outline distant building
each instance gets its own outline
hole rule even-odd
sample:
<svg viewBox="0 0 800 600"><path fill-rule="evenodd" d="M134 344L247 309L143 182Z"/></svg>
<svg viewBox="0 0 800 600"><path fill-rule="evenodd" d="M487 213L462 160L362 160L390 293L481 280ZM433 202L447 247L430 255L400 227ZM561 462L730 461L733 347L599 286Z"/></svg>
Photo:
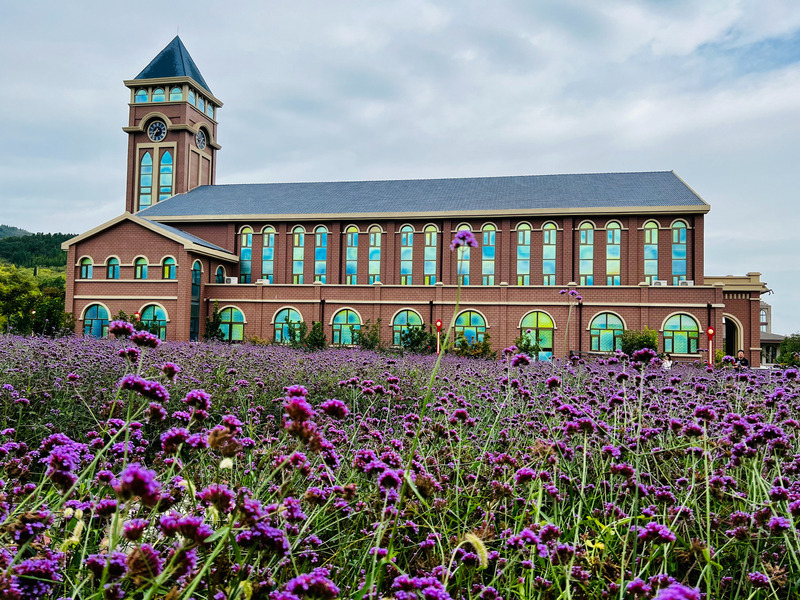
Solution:
<svg viewBox="0 0 800 600"><path fill-rule="evenodd" d="M771 364L776 363L780 355L780 345L785 336L773 333L772 328L772 306L763 300L760 303L759 319L760 325L760 336L762 352L762 363Z"/></svg>
<svg viewBox="0 0 800 600"><path fill-rule="evenodd" d="M177 36L136 78L124 82L130 90L128 169L125 213L63 244L68 253L67 307L77 318L77 331L94 336L106 335L108 323L120 310L156 325L165 339L194 341L202 336L206 317L218 305L226 338L285 341L292 323L321 321L331 344L351 344L354 329L380 321L384 342L397 345L404 330L442 320L447 328L461 295L452 333L474 340L490 334L495 350L508 346L520 335L535 336L542 349L541 357L564 356L568 351L609 352L618 347L622 330L648 327L659 331L659 349L681 360L708 359L708 326L719 332L712 343L746 351L752 365L760 362L759 300L766 287L756 272L737 279L704 277L704 216L711 207L673 172L619 173L383 181L215 185L219 102ZM466 228L474 232L479 247L453 252L448 247L455 232ZM583 300L574 303L561 289L576 289Z"/></svg>

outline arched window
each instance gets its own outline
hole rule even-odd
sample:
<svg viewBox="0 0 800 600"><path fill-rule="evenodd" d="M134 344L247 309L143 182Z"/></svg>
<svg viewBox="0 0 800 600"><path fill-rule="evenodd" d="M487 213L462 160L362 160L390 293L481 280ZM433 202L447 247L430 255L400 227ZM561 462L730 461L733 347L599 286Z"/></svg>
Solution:
<svg viewBox="0 0 800 600"><path fill-rule="evenodd" d="M153 90L152 101L155 102L164 102L165 100L165 92L163 88L157 88Z"/></svg>
<svg viewBox="0 0 800 600"><path fill-rule="evenodd" d="M437 228L433 225L427 225L424 230L424 281L425 285L434 285L437 281L437 269L438 233Z"/></svg>
<svg viewBox="0 0 800 600"><path fill-rule="evenodd" d="M92 279L93 273L93 263L92 259L88 258L83 258L80 262L80 279Z"/></svg>
<svg viewBox="0 0 800 600"><path fill-rule="evenodd" d="M406 309L398 312L395 316L392 323L393 331L393 345L400 346L402 341L402 335L411 328L422 328L422 319L415 311Z"/></svg>
<svg viewBox="0 0 800 600"><path fill-rule="evenodd" d="M381 243L382 231L380 227L376 226L372 226L369 231L369 283L372 284L381 281Z"/></svg>
<svg viewBox="0 0 800 600"><path fill-rule="evenodd" d="M622 321L618 316L612 313L600 313L591 322L590 327L591 351L611 352L621 348L621 338L624 328Z"/></svg>
<svg viewBox="0 0 800 600"><path fill-rule="evenodd" d="M113 257L109 258L106 264L107 269L106 276L107 279L119 279L120 274L119 269L119 260Z"/></svg>
<svg viewBox="0 0 800 600"><path fill-rule="evenodd" d="M486 325L485 320L481 314L475 311L467 310L459 314L455 322L454 331L456 340L463 337L470 343L482 342L486 332Z"/></svg>
<svg viewBox="0 0 800 600"><path fill-rule="evenodd" d="M285 308L276 313L274 321L274 341L277 343L288 343L292 341L292 330L296 331L298 326L302 321L302 317L299 312L291 308Z"/></svg>
<svg viewBox="0 0 800 600"><path fill-rule="evenodd" d="M223 266L218 266L215 273L215 283L220 284L224 283L225 281L225 270Z"/></svg>
<svg viewBox="0 0 800 600"><path fill-rule="evenodd" d="M208 103L206 107L206 115L211 118L213 119L214 117L214 109L212 104Z"/></svg>
<svg viewBox="0 0 800 600"><path fill-rule="evenodd" d="M335 314L333 318L333 344L338 345L349 345L353 344L353 335L355 331L360 330L360 319L357 313L349 309L342 309Z"/></svg>
<svg viewBox="0 0 800 600"><path fill-rule="evenodd" d="M157 335L160 339L164 340L166 336L167 317L166 313L162 307L155 305L148 305L142 310L140 319L141 323L147 327L149 331Z"/></svg>
<svg viewBox="0 0 800 600"><path fill-rule="evenodd" d="M697 353L699 336L699 326L697 321L689 314L678 314L672 316L665 321L663 334L664 342L664 352L668 353L685 354L692 354Z"/></svg>
<svg viewBox="0 0 800 600"><path fill-rule="evenodd" d="M252 241L253 229L248 226L241 229L240 236L240 246L239 283L251 283L252 271Z"/></svg>
<svg viewBox="0 0 800 600"><path fill-rule="evenodd" d="M543 285L547 285L552 286L556 285L557 228L554 223L546 223L543 227L543 260L542 265L543 281Z"/></svg>
<svg viewBox="0 0 800 600"><path fill-rule="evenodd" d="M199 338L200 322L200 305L202 277L202 265L200 261L194 261L192 268L191 300L190 309L190 341L197 341Z"/></svg>
<svg viewBox="0 0 800 600"><path fill-rule="evenodd" d="M159 181L159 201L169 198L172 194L173 186L173 161L171 153L169 151L165 151L161 157Z"/></svg>
<svg viewBox="0 0 800 600"><path fill-rule="evenodd" d="M678 285L679 281L684 281L687 277L687 225L682 221L676 221L672 227L672 280L673 285Z"/></svg>
<svg viewBox="0 0 800 600"><path fill-rule="evenodd" d="M292 250L293 264L292 279L293 283L298 284L304 283L304 244L305 230L300 226L296 226L293 231L293 252Z"/></svg>
<svg viewBox="0 0 800 600"><path fill-rule="evenodd" d="M195 90L190 89L188 95L188 102L193 105L196 105L196 95L194 91Z"/></svg>
<svg viewBox="0 0 800 600"><path fill-rule="evenodd" d="M244 318L243 313L237 308L231 306L220 311L220 330L223 335L223 339L227 341L240 341L244 339Z"/></svg>
<svg viewBox="0 0 800 600"><path fill-rule="evenodd" d="M607 285L612 286L619 286L621 283L621 227L619 223L615 222L609 222L606 227L607 238L606 249L606 265Z"/></svg>
<svg viewBox="0 0 800 600"><path fill-rule="evenodd" d="M271 226L266 226L262 231L262 278L267 279L271 284L274 283L274 263L275 241L275 229Z"/></svg>
<svg viewBox="0 0 800 600"><path fill-rule="evenodd" d="M495 226L491 224L486 224L483 228L482 263L482 285L494 285L495 281L495 258L496 230Z"/></svg>
<svg viewBox="0 0 800 600"><path fill-rule="evenodd" d="M400 229L401 237L400 266L400 285L412 285L413 269L413 228L409 225L405 225Z"/></svg>
<svg viewBox="0 0 800 600"><path fill-rule="evenodd" d="M353 285L357 284L358 256L358 228L354 226L350 226L346 228L345 239L345 283L349 285Z"/></svg>
<svg viewBox="0 0 800 600"><path fill-rule="evenodd" d="M198 96L197 101L197 108L202 112L204 112L205 108L205 102L203 98Z"/></svg>
<svg viewBox="0 0 800 600"><path fill-rule="evenodd" d="M106 337L108 333L109 317L108 312L105 307L97 304L93 304L88 307L84 313L83 326L83 335L97 338Z"/></svg>
<svg viewBox="0 0 800 600"><path fill-rule="evenodd" d="M148 91L145 89L140 89L136 91L134 103L144 103L148 102L149 98Z"/></svg>
<svg viewBox="0 0 800 600"><path fill-rule="evenodd" d="M644 226L644 281L651 285L658 278L658 224L653 221L648 221Z"/></svg>
<svg viewBox="0 0 800 600"><path fill-rule="evenodd" d="M594 257L594 226L590 223L582 223L579 229L579 265L580 285L593 285Z"/></svg>
<svg viewBox="0 0 800 600"><path fill-rule="evenodd" d="M552 357L553 351L554 322L548 314L540 311L534 311L525 315L521 321L520 330L520 336L525 338L530 342L534 344L538 344L540 348L538 355L538 360L548 360Z"/></svg>
<svg viewBox="0 0 800 600"><path fill-rule="evenodd" d="M460 285L469 285L469 284L471 249L468 245L460 246L456 251L457 255L457 283ZM458 230L471 230L469 226L465 224L459 227Z"/></svg>
<svg viewBox="0 0 800 600"><path fill-rule="evenodd" d="M173 87L170 91L170 95L169 100L172 101L181 101L183 98L182 87Z"/></svg>
<svg viewBox="0 0 800 600"><path fill-rule="evenodd" d="M147 279L147 275L148 263L147 259L140 257L134 261L134 279Z"/></svg>
<svg viewBox="0 0 800 600"><path fill-rule="evenodd" d="M162 279L169 280L176 279L176 267L175 258L168 257L163 260L162 266Z"/></svg>
<svg viewBox="0 0 800 600"><path fill-rule="evenodd" d="M768 332L768 327L769 323L768 316L766 309L760 309L760 330L763 334Z"/></svg>
<svg viewBox="0 0 800 600"><path fill-rule="evenodd" d="M531 226L526 223L520 223L517 228L517 247L516 252L517 268L517 285L530 285L530 278L531 236Z"/></svg>
<svg viewBox="0 0 800 600"><path fill-rule="evenodd" d="M327 259L327 246L328 230L323 226L318 226L315 230L315 243L314 282L326 283Z"/></svg>
<svg viewBox="0 0 800 600"><path fill-rule="evenodd" d="M149 207L152 203L152 189L153 167L153 161L150 152L146 152L142 157L140 161L139 194L139 210Z"/></svg>

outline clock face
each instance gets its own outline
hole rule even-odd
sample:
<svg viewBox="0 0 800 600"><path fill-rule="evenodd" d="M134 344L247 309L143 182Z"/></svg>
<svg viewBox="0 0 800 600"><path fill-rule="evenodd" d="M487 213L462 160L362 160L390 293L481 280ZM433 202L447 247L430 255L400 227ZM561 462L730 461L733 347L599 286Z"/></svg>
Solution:
<svg viewBox="0 0 800 600"><path fill-rule="evenodd" d="M159 120L157 120L152 122L148 128L148 137L154 142L159 142L163 140L166 136L167 128L164 122Z"/></svg>
<svg viewBox="0 0 800 600"><path fill-rule="evenodd" d="M205 148L207 143L205 133L201 128L196 134L195 139L197 147L201 150Z"/></svg>

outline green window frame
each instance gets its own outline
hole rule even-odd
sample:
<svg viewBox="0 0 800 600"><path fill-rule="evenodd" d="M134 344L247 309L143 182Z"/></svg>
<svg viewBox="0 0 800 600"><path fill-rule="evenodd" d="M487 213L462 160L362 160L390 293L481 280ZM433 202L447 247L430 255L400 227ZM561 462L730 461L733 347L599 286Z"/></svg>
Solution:
<svg viewBox="0 0 800 600"><path fill-rule="evenodd" d="M406 225L400 228L401 239L400 258L400 285L412 285L413 279L413 255L414 233L413 227Z"/></svg>
<svg viewBox="0 0 800 600"><path fill-rule="evenodd" d="M654 281L658 279L659 270L658 261L658 241L659 227L657 223L653 221L649 221L643 226L644 236L644 244L643 248L644 262L644 281L652 285Z"/></svg>
<svg viewBox="0 0 800 600"><path fill-rule="evenodd" d="M120 264L118 259L114 257L109 258L106 264L106 278L112 280L119 279L120 275Z"/></svg>
<svg viewBox="0 0 800 600"><path fill-rule="evenodd" d="M140 322L148 328L148 329L162 340L166 339L167 317L166 311L162 307L152 304L146 306L141 312Z"/></svg>
<svg viewBox="0 0 800 600"><path fill-rule="evenodd" d="M495 268L496 246L496 227L492 224L485 224L483 228L481 255L482 263L482 285L495 285Z"/></svg>
<svg viewBox="0 0 800 600"><path fill-rule="evenodd" d="M679 282L687 279L687 226L685 222L681 221L676 221L672 226L672 284L677 286Z"/></svg>
<svg viewBox="0 0 800 600"><path fill-rule="evenodd" d="M173 159L171 154L168 150L162 153L159 170L159 191L158 202L162 201L173 195Z"/></svg>
<svg viewBox="0 0 800 600"><path fill-rule="evenodd" d="M623 323L619 316L613 313L600 313L593 318L590 324L590 336L591 350L601 352L611 352L621 349L621 339L624 328Z"/></svg>
<svg viewBox="0 0 800 600"><path fill-rule="evenodd" d="M427 225L424 230L424 267L423 272L425 285L433 285L437 282L438 260L438 231L435 225Z"/></svg>
<svg viewBox="0 0 800 600"><path fill-rule="evenodd" d="M483 342L486 331L486 322L483 316L476 311L470 310L465 310L460 313L455 320L454 329L455 339L457 340L462 337L466 339L469 343Z"/></svg>
<svg viewBox="0 0 800 600"><path fill-rule="evenodd" d="M83 320L83 334L89 337L100 338L108 336L109 315L107 309L101 305L97 304L93 304L86 308Z"/></svg>
<svg viewBox="0 0 800 600"><path fill-rule="evenodd" d="M699 337L699 325L697 321L692 315L681 313L669 317L664 324L663 334L664 346L664 352L672 354L696 354L698 349Z"/></svg>
<svg viewBox="0 0 800 600"><path fill-rule="evenodd" d="M542 263L543 285L550 286L556 286L557 236L557 226L552 222L543 224L543 254Z"/></svg>
<svg viewBox="0 0 800 600"><path fill-rule="evenodd" d="M176 279L176 263L174 258L168 257L163 260L162 267L162 279L168 280L172 280Z"/></svg>
<svg viewBox="0 0 800 600"><path fill-rule="evenodd" d="M253 228L246 226L240 230L239 241L240 239L240 245L239 283L251 283L252 279L252 248Z"/></svg>
<svg viewBox="0 0 800 600"><path fill-rule="evenodd" d="M262 230L262 278L267 280L270 284L274 283L274 269L275 241L276 231L274 227L270 226L265 226Z"/></svg>
<svg viewBox="0 0 800 600"><path fill-rule="evenodd" d="M228 307L220 311L220 329L223 335L223 340L228 341L242 341L244 338L244 315L237 307Z"/></svg>
<svg viewBox="0 0 800 600"><path fill-rule="evenodd" d="M318 226L315 230L314 234L315 238L314 259L314 282L326 283L327 266L328 230L323 226Z"/></svg>
<svg viewBox="0 0 800 600"><path fill-rule="evenodd" d="M617 222L609 222L606 227L606 267L607 285L612 286L617 286L621 285L621 225Z"/></svg>
<svg viewBox="0 0 800 600"><path fill-rule="evenodd" d="M139 170L139 211L152 205L153 166L153 159L150 152L145 152L140 159Z"/></svg>
<svg viewBox="0 0 800 600"><path fill-rule="evenodd" d="M225 281L225 270L223 266L218 266L215 273L215 283L219 284L223 284Z"/></svg>
<svg viewBox="0 0 800 600"><path fill-rule="evenodd" d="M403 309L396 314L392 323L393 339L392 344L395 346L401 346L402 338L403 333L413 328L421 328L423 325L422 317L415 311L410 309Z"/></svg>
<svg viewBox="0 0 800 600"><path fill-rule="evenodd" d="M581 286L590 286L594 285L593 281L594 267L594 226L590 223L582 223L579 228L579 277Z"/></svg>
<svg viewBox="0 0 800 600"><path fill-rule="evenodd" d="M467 245L458 247L456 250L457 256L456 264L457 268L457 281L458 285L469 285L470 281L470 269L471 247ZM457 231L463 231L461 230L471 231L471 228L465 224L458 227Z"/></svg>
<svg viewBox="0 0 800 600"><path fill-rule="evenodd" d="M345 233L345 284L350 285L356 285L358 282L358 241L359 231L356 226L351 225L346 228Z"/></svg>
<svg viewBox="0 0 800 600"><path fill-rule="evenodd" d="M369 228L369 258L368 262L369 272L369 283L372 284L381 281L381 243L383 231L379 226L375 225Z"/></svg>
<svg viewBox="0 0 800 600"><path fill-rule="evenodd" d="M555 326L552 317L546 313L541 311L531 311L524 316L520 324L520 337L526 338L530 343L539 345L538 360L550 360L553 355Z"/></svg>
<svg viewBox="0 0 800 600"><path fill-rule="evenodd" d="M292 239L292 282L295 284L304 284L304 260L305 248L304 244L305 234L305 230L300 226L293 228Z"/></svg>
<svg viewBox="0 0 800 600"><path fill-rule="evenodd" d="M354 332L360 330L361 324L360 318L356 312L350 309L340 309L334 316L332 322L333 335L332 338L334 345L352 345L354 338Z"/></svg>
<svg viewBox="0 0 800 600"><path fill-rule="evenodd" d="M523 286L530 285L531 257L531 235L532 229L530 225L526 223L522 223L517 226L516 264L517 280L517 285Z"/></svg>
<svg viewBox="0 0 800 600"><path fill-rule="evenodd" d="M88 258L84 258L80 260L80 279L92 279L93 275L93 263L92 259Z"/></svg>
<svg viewBox="0 0 800 600"><path fill-rule="evenodd" d="M134 279L148 279L148 262L146 258L139 257L134 262Z"/></svg>
<svg viewBox="0 0 800 600"><path fill-rule="evenodd" d="M301 314L296 310L292 308L284 308L277 312L274 319L274 342L280 344L286 344L291 342L290 330L297 328L303 320Z"/></svg>

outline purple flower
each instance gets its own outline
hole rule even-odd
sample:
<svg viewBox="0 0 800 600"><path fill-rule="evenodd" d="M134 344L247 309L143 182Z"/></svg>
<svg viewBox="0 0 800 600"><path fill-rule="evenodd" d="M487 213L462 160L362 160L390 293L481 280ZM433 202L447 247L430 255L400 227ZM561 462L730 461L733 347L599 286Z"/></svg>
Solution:
<svg viewBox="0 0 800 600"><path fill-rule="evenodd" d="M161 343L159 337L147 331L138 331L130 336L131 341L139 346L153 348L157 348Z"/></svg>
<svg viewBox="0 0 800 600"><path fill-rule="evenodd" d="M134 328L132 324L125 321L117 320L109 323L108 329L109 333L113 334L118 337L123 336L129 336L134 333Z"/></svg>
<svg viewBox="0 0 800 600"><path fill-rule="evenodd" d="M320 406L323 411L330 416L337 419L344 419L349 414L349 410L345 404L341 401L336 399L330 399L323 402Z"/></svg>
<svg viewBox="0 0 800 600"><path fill-rule="evenodd" d="M126 349L122 349L118 351L118 356L129 361L133 364L137 364L140 358L141 352L137 347L131 347Z"/></svg>
<svg viewBox="0 0 800 600"><path fill-rule="evenodd" d="M211 406L211 395L201 389L192 389L182 400L182 402L200 411L208 411Z"/></svg>
<svg viewBox="0 0 800 600"><path fill-rule="evenodd" d="M514 356L511 360L511 367L518 367L528 365L532 362L528 355L523 353L519 353Z"/></svg>
<svg viewBox="0 0 800 600"><path fill-rule="evenodd" d="M638 528L638 539L642 541L651 541L655 543L665 543L672 542L676 540L675 534L671 532L667 526L654 522L649 522L642 528Z"/></svg>
<svg viewBox="0 0 800 600"><path fill-rule="evenodd" d="M22 598L42 598L50 593L55 583L63 580L59 567L59 561L63 558L64 554L48 552L49 558L33 558L20 562L14 569L16 575L14 583Z"/></svg>
<svg viewBox="0 0 800 600"><path fill-rule="evenodd" d="M460 230L455 235L450 245L451 251L461 247L478 247L478 243L471 231L467 230Z"/></svg>
<svg viewBox="0 0 800 600"><path fill-rule="evenodd" d="M96 579L100 579L104 570L107 566L108 580L114 581L123 577L127 571L126 560L126 554L116 551L109 554L97 554L89 555L84 562L85 565Z"/></svg>
<svg viewBox="0 0 800 600"><path fill-rule="evenodd" d="M224 484L212 484L196 494L197 498L206 505L212 505L221 513L228 513L234 508L235 500L235 495L233 491Z"/></svg>
<svg viewBox="0 0 800 600"><path fill-rule="evenodd" d="M160 497L160 485L156 479L156 475L154 471L144 468L136 463L127 466L120 476L115 488L116 493L124 500L128 500L134 497L140 497L146 506L154 506L158 501Z"/></svg>
<svg viewBox="0 0 800 600"><path fill-rule="evenodd" d="M752 572L748 574L748 580L752 583L753 587L760 588L768 588L770 585L770 581L768 576L762 573L758 572Z"/></svg>
<svg viewBox="0 0 800 600"><path fill-rule="evenodd" d="M301 397L297 396L289 396L284 406L285 411L290 419L297 422L301 422L309 420L315 415L315 412L309 403Z"/></svg>
<svg viewBox="0 0 800 600"><path fill-rule="evenodd" d="M312 573L302 574L288 581L286 585L286 591L299 597L307 597L315 599L324 600L336 598L340 592L339 588L329 579L330 572L328 569L320 567L313 570Z"/></svg>
<svg viewBox="0 0 800 600"><path fill-rule="evenodd" d="M179 373L181 372L181 368L173 362L167 362L163 364L161 369L164 374L171 380Z"/></svg>
<svg viewBox="0 0 800 600"><path fill-rule="evenodd" d="M634 362L649 363L653 359L657 357L657 353L649 348L643 348L634 352L631 357Z"/></svg>
<svg viewBox="0 0 800 600"><path fill-rule="evenodd" d="M127 390L131 390L141 395L146 398L159 402L167 402L169 399L169 394L162 384L156 381L147 380L137 375L129 374L121 379L119 385L120 389Z"/></svg>
<svg viewBox="0 0 800 600"><path fill-rule="evenodd" d="M696 588L691 588L678 583L673 583L667 587L660 590L654 600L700 600L700 591Z"/></svg>
<svg viewBox="0 0 800 600"><path fill-rule="evenodd" d="M161 435L161 445L164 452L168 454L174 454L178 452L180 445L187 441L190 435L191 435L188 429L182 428L172 428Z"/></svg>
<svg viewBox="0 0 800 600"><path fill-rule="evenodd" d="M133 519L127 522L123 526L125 538L131 541L137 541L142 537L144 530L149 526L150 520L138 518L137 519Z"/></svg>

